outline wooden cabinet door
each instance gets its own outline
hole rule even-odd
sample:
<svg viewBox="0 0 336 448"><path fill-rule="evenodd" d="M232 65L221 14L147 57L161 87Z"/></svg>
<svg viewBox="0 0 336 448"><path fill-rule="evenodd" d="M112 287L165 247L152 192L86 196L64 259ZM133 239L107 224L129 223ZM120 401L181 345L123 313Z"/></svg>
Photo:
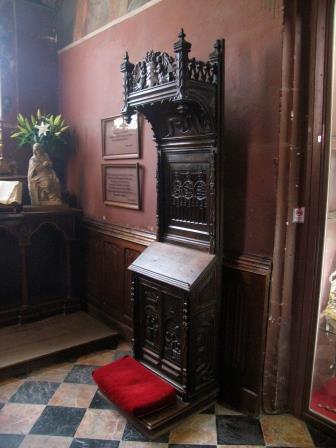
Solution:
<svg viewBox="0 0 336 448"><path fill-rule="evenodd" d="M178 291L174 288L170 289L163 286L159 283L153 282L140 277L139 282L139 293L136 300L138 300L137 307L139 311L139 355L142 360L156 368L164 375L176 382L180 382L182 378L182 371L185 366L184 357L185 339L183 321L183 307L184 293Z"/></svg>
<svg viewBox="0 0 336 448"><path fill-rule="evenodd" d="M182 370L184 366L184 352L185 346L184 342L183 311L183 293L176 293L175 291L163 289L161 292L162 308L162 331L163 335L162 344L162 370L173 379L179 381L182 375Z"/></svg>
<svg viewBox="0 0 336 448"><path fill-rule="evenodd" d="M137 298L139 303L137 304L139 323L140 357L156 367L160 365L160 361L162 340L161 331L162 333L161 314L161 309L160 290L159 286L140 277L139 282L139 294Z"/></svg>

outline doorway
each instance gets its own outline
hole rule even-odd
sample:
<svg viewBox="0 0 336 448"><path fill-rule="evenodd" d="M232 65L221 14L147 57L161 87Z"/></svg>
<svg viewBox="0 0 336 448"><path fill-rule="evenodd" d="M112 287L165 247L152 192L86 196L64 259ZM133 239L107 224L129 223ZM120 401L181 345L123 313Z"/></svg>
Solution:
<svg viewBox="0 0 336 448"><path fill-rule="evenodd" d="M307 56L307 112L304 140L305 159L302 167L300 201L305 208L305 220L303 225L298 229L295 262L294 296L291 369L291 386L289 396L289 401L293 412L316 426L335 434L336 428L336 197L336 69L335 0L310 1L309 37L310 41ZM334 280L335 293L330 293L330 279Z"/></svg>

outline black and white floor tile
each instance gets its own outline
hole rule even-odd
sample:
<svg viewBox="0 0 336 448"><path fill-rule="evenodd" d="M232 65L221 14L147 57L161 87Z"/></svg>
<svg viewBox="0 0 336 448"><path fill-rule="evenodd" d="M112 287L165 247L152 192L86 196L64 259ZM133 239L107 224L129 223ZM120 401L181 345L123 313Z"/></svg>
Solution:
<svg viewBox="0 0 336 448"><path fill-rule="evenodd" d="M128 343L122 343L117 350L106 350L79 357L77 360L57 364L32 372L27 375L0 382L0 448L196 448L201 446L205 448L256 448L266 447L279 448L283 447L302 448L336 448L336 441L312 428L308 428L305 423L289 415L273 416L264 416L259 419L246 416L220 403L183 421L173 430L154 441L150 442L122 417L114 406L99 393L92 379L91 372L96 368L131 352Z"/></svg>

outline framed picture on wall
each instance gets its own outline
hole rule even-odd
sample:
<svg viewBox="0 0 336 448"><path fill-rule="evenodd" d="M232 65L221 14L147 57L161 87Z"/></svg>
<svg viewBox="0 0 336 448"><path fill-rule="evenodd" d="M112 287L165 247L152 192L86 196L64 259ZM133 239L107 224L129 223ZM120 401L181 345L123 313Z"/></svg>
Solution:
<svg viewBox="0 0 336 448"><path fill-rule="evenodd" d="M139 167L139 163L134 164L118 164L113 165L107 164L102 165L103 197L104 204L107 205L128 208L139 210L141 209L140 198L140 188Z"/></svg>
<svg viewBox="0 0 336 448"><path fill-rule="evenodd" d="M138 119L138 114L134 114L129 124L127 123L125 118L120 115L104 119L101 121L102 133L102 150L104 159L140 158L139 132Z"/></svg>

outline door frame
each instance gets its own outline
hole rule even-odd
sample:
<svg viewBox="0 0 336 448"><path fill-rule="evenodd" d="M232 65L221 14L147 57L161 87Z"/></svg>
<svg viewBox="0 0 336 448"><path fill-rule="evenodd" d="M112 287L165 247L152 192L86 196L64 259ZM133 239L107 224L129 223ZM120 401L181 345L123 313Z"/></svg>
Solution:
<svg viewBox="0 0 336 448"><path fill-rule="evenodd" d="M323 429L335 434L335 425L324 420L309 410L310 387L314 353L319 301L325 224L329 162L331 92L333 15L336 0L310 0L309 34L305 36L310 36L309 47L307 54L308 81L306 94L308 98L306 128L305 133L302 137L305 150L305 157L301 169L301 186L299 196L300 202L305 208L305 223L297 229L296 242L293 299L292 330L292 346L291 355L289 401L290 409L294 414Z"/></svg>

